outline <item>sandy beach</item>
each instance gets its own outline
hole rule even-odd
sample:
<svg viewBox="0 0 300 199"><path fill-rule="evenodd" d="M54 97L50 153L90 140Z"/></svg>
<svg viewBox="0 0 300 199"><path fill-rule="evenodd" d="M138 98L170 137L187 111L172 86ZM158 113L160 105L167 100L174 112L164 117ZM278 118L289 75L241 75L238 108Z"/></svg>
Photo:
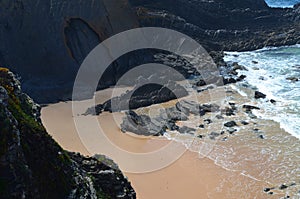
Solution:
<svg viewBox="0 0 300 199"><path fill-rule="evenodd" d="M286 196L286 190L274 190L272 195L264 192L264 188L269 187L276 187L285 182L281 180L280 174L271 178L277 170L274 168L268 169L264 169L262 165L265 162L271 161L267 155L261 154L259 155L257 150L252 148L247 145L248 142L255 142L258 149L266 144L264 140L257 140L257 136L247 136L249 129L257 126L256 122L252 122L247 128L241 128L235 136L228 136L228 142L219 142L213 150L205 157L200 156L199 154L188 150L177 160L168 166L156 171L143 173L136 173L126 172L125 174L131 182L136 192L139 199L150 199L155 198L162 199L169 198L176 199L187 198L191 199L208 198L278 198ZM71 151L79 152L85 155L92 155L84 145L77 133L72 115L72 102L62 102L56 104L48 105L42 109L42 121L50 135L65 149ZM122 133L119 127L123 113L117 113L117 123L111 113L104 113L99 116L88 116L91 117L96 117L101 125L110 141L122 149L136 154L156 151L170 144L170 142L164 138L148 137L135 136L129 133ZM276 134L289 137L288 142L295 143L299 142L290 136L281 129L277 123L270 121L265 121L260 123L262 130L268 132L268 128L277 129L276 133L272 132L274 137ZM130 160L123 157L118 153L103 152L103 154L108 156L114 160L119 166L121 170L126 171L126 166ZM101 96L101 102L109 98L112 89L108 89L97 94ZM240 104L247 100L236 93L230 97L236 100L235 96L239 98ZM155 160L147 160L145 164L156 164ZM199 100L205 100L205 93L199 96ZM243 115L237 115L236 118L242 119ZM278 160L278 165L283 160ZM144 165L137 165L138 168ZM217 155L222 153L224 156ZM225 165L229 166L225 169Z"/></svg>

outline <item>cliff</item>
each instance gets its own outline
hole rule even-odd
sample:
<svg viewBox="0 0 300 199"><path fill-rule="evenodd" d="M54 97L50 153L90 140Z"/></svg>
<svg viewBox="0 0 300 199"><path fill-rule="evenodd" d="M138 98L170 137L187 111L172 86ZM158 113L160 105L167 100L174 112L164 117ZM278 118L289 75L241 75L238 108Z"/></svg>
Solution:
<svg viewBox="0 0 300 199"><path fill-rule="evenodd" d="M3 199L23 198L38 199L54 199L52 198L63 199L69 198L72 199L83 198L87 199L104 198L121 198L126 199L135 198L135 193L130 184L120 171L115 165L108 166L99 161L95 158L81 156L81 155L65 151L49 136L40 122L39 115L40 107L20 89L20 83L13 74L6 69L0 67L0 172L0 194Z"/></svg>
<svg viewBox="0 0 300 199"><path fill-rule="evenodd" d="M194 38L209 51L215 51L220 52L225 51L240 51L253 50L269 46L275 46L290 45L300 43L300 37L299 8L289 9L271 8L266 4L264 0L234 0L230 1L226 0L215 0L213 1L205 0L130 0L130 3L135 7L141 26L162 26L180 31Z"/></svg>
<svg viewBox="0 0 300 199"><path fill-rule="evenodd" d="M39 102L47 102L63 98L67 90L69 95L78 69L81 63L86 56L95 46L108 37L121 31L133 28L138 27L138 22L134 13L130 8L126 0L74 0L70 1L58 0L41 1L39 0L0 0L0 38L3 38L0 43L0 61L1 65L9 66L12 71L22 77L22 83L24 91Z"/></svg>
<svg viewBox="0 0 300 199"><path fill-rule="evenodd" d="M39 103L47 103L70 98L75 75L83 59L97 44L114 34L133 28L143 26L152 26L169 28L177 30L194 38L208 50L218 64L222 66L222 54L223 50L236 51L252 50L268 46L278 46L295 44L300 42L299 5L292 9L281 9L269 8L264 0L162 0L74 0L70 1L56 0L47 1L25 0L0 0L0 37L4 39L0 43L0 63L5 66L15 66L9 68L14 72L22 77L21 81L25 92L29 94ZM135 65L152 62L153 55L143 51L122 57L112 65L101 82L101 88L114 85L118 78Z"/></svg>

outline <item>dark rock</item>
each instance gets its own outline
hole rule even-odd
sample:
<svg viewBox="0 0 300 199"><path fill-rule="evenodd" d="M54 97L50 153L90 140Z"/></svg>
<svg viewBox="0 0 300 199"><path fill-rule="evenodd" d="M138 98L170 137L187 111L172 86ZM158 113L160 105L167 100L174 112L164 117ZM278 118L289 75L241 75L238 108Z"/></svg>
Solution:
<svg viewBox="0 0 300 199"><path fill-rule="evenodd" d="M197 137L201 139L203 138L203 135L198 135Z"/></svg>
<svg viewBox="0 0 300 199"><path fill-rule="evenodd" d="M229 127L231 128L229 128L226 130L230 133L228 134L232 134L238 130L234 128Z"/></svg>
<svg viewBox="0 0 300 199"><path fill-rule="evenodd" d="M182 126L184 127L180 127L178 131L179 133L184 134L192 134L193 135L196 130L193 128L188 127L186 126Z"/></svg>
<svg viewBox="0 0 300 199"><path fill-rule="evenodd" d="M187 115L191 114L190 113L195 115L199 115L200 113L200 106L197 102L191 101L183 100L181 101L176 103L176 106L177 110L182 112Z"/></svg>
<svg viewBox="0 0 300 199"><path fill-rule="evenodd" d="M288 188L288 186L284 184L280 185L279 188L280 190L284 190L284 189Z"/></svg>
<svg viewBox="0 0 300 199"><path fill-rule="evenodd" d="M204 129L205 128L204 124L200 124L199 127L200 128Z"/></svg>
<svg viewBox="0 0 300 199"><path fill-rule="evenodd" d="M258 64L258 62L253 60L252 63L254 64Z"/></svg>
<svg viewBox="0 0 300 199"><path fill-rule="evenodd" d="M62 149L52 138L46 131L39 118L39 114L40 108L30 97L22 92L19 82L13 74L0 68L0 88L7 88L8 100L7 104L0 102L0 124L1 128L0 139L0 157L1 161L0 166L0 186L1 198L70 198L74 199L85 198L94 198L98 195L104 195L111 198L135 199L136 195L129 182L116 165L113 166L107 165L103 162L91 157L85 157L79 154L68 152Z"/></svg>
<svg viewBox="0 0 300 199"><path fill-rule="evenodd" d="M273 104L276 104L276 100L272 99L269 101Z"/></svg>
<svg viewBox="0 0 300 199"><path fill-rule="evenodd" d="M206 82L204 80L200 79L196 84L196 86L205 86L206 84Z"/></svg>
<svg viewBox="0 0 300 199"><path fill-rule="evenodd" d="M241 108L245 109L246 112L251 112L253 110L260 110L260 108L255 106L249 105L243 105L243 107Z"/></svg>
<svg viewBox="0 0 300 199"><path fill-rule="evenodd" d="M248 71L246 67L241 65L236 62L235 61L232 65L234 70L243 70Z"/></svg>
<svg viewBox="0 0 300 199"><path fill-rule="evenodd" d="M204 104L200 107L207 112L218 112L220 110L220 106L216 104Z"/></svg>
<svg viewBox="0 0 300 199"><path fill-rule="evenodd" d="M295 82L299 81L299 78L295 77L289 77L285 79L292 81L290 82Z"/></svg>
<svg viewBox="0 0 300 199"><path fill-rule="evenodd" d="M259 135L260 140L261 139L265 139L266 138L262 135Z"/></svg>
<svg viewBox="0 0 300 199"><path fill-rule="evenodd" d="M258 91L255 91L255 96L254 94L255 99L266 98L266 95Z"/></svg>
<svg viewBox="0 0 300 199"><path fill-rule="evenodd" d="M170 107L172 108L167 108L166 111L167 118L164 118L172 121L184 121L188 120L188 116L183 112L179 111L174 107Z"/></svg>
<svg viewBox="0 0 300 199"><path fill-rule="evenodd" d="M272 189L270 188L266 188L265 187L264 192L268 192Z"/></svg>
<svg viewBox="0 0 300 199"><path fill-rule="evenodd" d="M216 118L220 120L225 118L224 117L220 115L216 115Z"/></svg>
<svg viewBox="0 0 300 199"><path fill-rule="evenodd" d="M249 123L245 121L241 121L241 124L246 125L250 124Z"/></svg>
<svg viewBox="0 0 300 199"><path fill-rule="evenodd" d="M237 79L238 82L244 80L246 77L246 75L240 75Z"/></svg>
<svg viewBox="0 0 300 199"><path fill-rule="evenodd" d="M221 110L221 113L226 115L227 116L231 116L235 115L235 110L233 108L229 107L225 107L225 108Z"/></svg>
<svg viewBox="0 0 300 199"><path fill-rule="evenodd" d="M142 87L137 86L132 90L122 94L123 95L115 97L95 107L96 113L97 114L101 113L102 111L115 112L133 109L137 109L137 108L149 106L155 104L161 103L186 96L188 93L183 87L178 84L174 82L169 82L164 85L148 84ZM187 108L192 108L192 104L188 107L183 107L182 112L188 115ZM87 110L86 113L93 112L93 107ZM196 108L195 107L189 111L196 112ZM199 111L196 113L199 114Z"/></svg>
<svg viewBox="0 0 300 199"><path fill-rule="evenodd" d="M237 126L236 122L234 121L229 121L231 122L227 122L223 125L226 127L232 127Z"/></svg>

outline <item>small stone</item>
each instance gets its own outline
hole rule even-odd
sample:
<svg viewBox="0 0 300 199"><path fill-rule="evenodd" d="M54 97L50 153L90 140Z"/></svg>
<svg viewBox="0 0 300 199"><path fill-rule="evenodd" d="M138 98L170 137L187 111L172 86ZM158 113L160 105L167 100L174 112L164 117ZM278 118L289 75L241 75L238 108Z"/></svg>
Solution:
<svg viewBox="0 0 300 199"><path fill-rule="evenodd" d="M210 119L206 119L203 121L207 124L211 124L212 122L212 120Z"/></svg>
<svg viewBox="0 0 300 199"><path fill-rule="evenodd" d="M255 99L266 98L266 95L258 91L255 91L255 96L254 94Z"/></svg>
<svg viewBox="0 0 300 199"><path fill-rule="evenodd" d="M197 137L202 139L203 137L203 135L198 135Z"/></svg>
<svg viewBox="0 0 300 199"><path fill-rule="evenodd" d="M280 185L279 189L282 190L286 189L287 187L288 189L288 186L284 184L283 184L281 185Z"/></svg>
<svg viewBox="0 0 300 199"><path fill-rule="evenodd" d="M229 128L226 130L230 133L228 134L232 134L238 130L233 128Z"/></svg>
<svg viewBox="0 0 300 199"><path fill-rule="evenodd" d="M232 127L237 126L237 125L235 121L231 121L226 123L223 125L226 127Z"/></svg>
<svg viewBox="0 0 300 199"><path fill-rule="evenodd" d="M277 103L276 102L276 100L272 99L269 101L273 104Z"/></svg>
<svg viewBox="0 0 300 199"><path fill-rule="evenodd" d="M216 118L222 120L220 119L224 119L224 117L220 115L216 115Z"/></svg>
<svg viewBox="0 0 300 199"><path fill-rule="evenodd" d="M252 111L253 109L260 110L260 108L255 106L249 105L243 105L243 107L242 108L247 110L245 111Z"/></svg>
<svg viewBox="0 0 300 199"><path fill-rule="evenodd" d="M204 124L200 124L199 127L200 128L204 129L205 128Z"/></svg>
<svg viewBox="0 0 300 199"><path fill-rule="evenodd" d="M258 64L258 61L253 60L252 63L254 64Z"/></svg>
<svg viewBox="0 0 300 199"><path fill-rule="evenodd" d="M245 121L241 121L241 124L246 125L250 124L249 123Z"/></svg>
<svg viewBox="0 0 300 199"><path fill-rule="evenodd" d="M266 188L265 187L264 192L268 192L272 189L269 188Z"/></svg>
<svg viewBox="0 0 300 199"><path fill-rule="evenodd" d="M285 79L292 81L290 82L296 82L300 80L296 77L289 77Z"/></svg>
<svg viewBox="0 0 300 199"><path fill-rule="evenodd" d="M228 137L224 137L223 139L222 137L222 141L224 141L228 140Z"/></svg>
<svg viewBox="0 0 300 199"><path fill-rule="evenodd" d="M259 138L264 139L266 138L262 135L259 135Z"/></svg>

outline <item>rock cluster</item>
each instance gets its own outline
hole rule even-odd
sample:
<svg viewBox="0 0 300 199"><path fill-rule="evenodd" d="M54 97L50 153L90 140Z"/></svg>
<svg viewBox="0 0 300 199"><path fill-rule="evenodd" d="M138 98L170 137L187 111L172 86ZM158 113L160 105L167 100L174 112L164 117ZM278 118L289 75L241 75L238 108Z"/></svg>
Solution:
<svg viewBox="0 0 300 199"><path fill-rule="evenodd" d="M135 193L129 182L123 175L119 169L108 166L94 158L84 157L78 154L71 153L63 150L47 133L40 121L39 114L40 109L38 105L34 103L32 99L22 92L20 87L20 83L13 74L6 69L0 68L0 125L1 129L0 134L0 192L1 198L6 199L33 198L31 199L64 198L76 199L85 198L89 199L102 198L121 198L128 199L135 198Z"/></svg>

